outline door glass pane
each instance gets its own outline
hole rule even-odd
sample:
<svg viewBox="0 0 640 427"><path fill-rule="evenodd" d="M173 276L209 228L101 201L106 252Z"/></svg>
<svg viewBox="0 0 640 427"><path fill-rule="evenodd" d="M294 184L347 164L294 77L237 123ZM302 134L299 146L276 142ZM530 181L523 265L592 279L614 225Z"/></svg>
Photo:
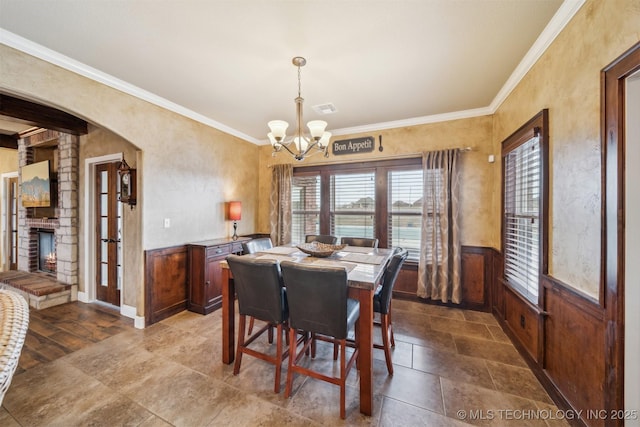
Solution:
<svg viewBox="0 0 640 427"><path fill-rule="evenodd" d="M108 191L108 172L106 171L101 171L100 174L100 181L101 187L100 192L103 193L107 193Z"/></svg>
<svg viewBox="0 0 640 427"><path fill-rule="evenodd" d="M108 243L103 241L100 243L101 247L101 252L100 261L104 263L107 263L108 261Z"/></svg>
<svg viewBox="0 0 640 427"><path fill-rule="evenodd" d="M105 287L108 286L108 264L102 262L101 267L101 276L100 285Z"/></svg>
<svg viewBox="0 0 640 427"><path fill-rule="evenodd" d="M103 216L107 216L108 214L108 195L103 193L100 197L100 215Z"/></svg>
<svg viewBox="0 0 640 427"><path fill-rule="evenodd" d="M102 219L101 217L101 228L100 232L101 236L100 238L103 239L107 239L109 238L108 233L108 222L107 218L103 217Z"/></svg>

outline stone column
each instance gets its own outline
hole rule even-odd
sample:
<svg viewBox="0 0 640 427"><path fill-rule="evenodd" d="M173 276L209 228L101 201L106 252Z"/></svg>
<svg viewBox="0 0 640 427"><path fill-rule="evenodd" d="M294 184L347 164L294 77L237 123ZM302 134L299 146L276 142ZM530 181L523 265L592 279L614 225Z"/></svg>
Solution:
<svg viewBox="0 0 640 427"><path fill-rule="evenodd" d="M57 279L64 283L74 285L78 283L78 208L79 152L79 137L61 133L58 142L59 155L58 174L58 195L59 199L58 210L59 227L56 231L57 268Z"/></svg>

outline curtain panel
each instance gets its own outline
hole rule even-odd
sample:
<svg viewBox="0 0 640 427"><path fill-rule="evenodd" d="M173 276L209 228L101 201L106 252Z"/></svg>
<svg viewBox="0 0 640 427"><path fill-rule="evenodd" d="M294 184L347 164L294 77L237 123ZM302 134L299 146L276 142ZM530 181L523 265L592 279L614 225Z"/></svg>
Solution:
<svg viewBox="0 0 640 427"><path fill-rule="evenodd" d="M423 153L422 159L424 180L423 211L421 232L420 255L418 274L418 284L417 297L426 298L459 304L461 300L461 248L459 234L459 174L458 167L459 149L446 150Z"/></svg>
<svg viewBox="0 0 640 427"><path fill-rule="evenodd" d="M270 237L275 246L287 244L291 242L292 211L291 202L291 198L293 171L293 166L290 164L280 164L272 166L272 175L270 197Z"/></svg>

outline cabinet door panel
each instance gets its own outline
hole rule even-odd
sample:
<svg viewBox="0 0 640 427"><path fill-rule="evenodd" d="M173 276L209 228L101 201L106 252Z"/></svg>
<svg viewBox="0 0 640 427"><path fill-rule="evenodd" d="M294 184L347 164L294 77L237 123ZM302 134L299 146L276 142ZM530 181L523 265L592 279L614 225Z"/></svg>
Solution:
<svg viewBox="0 0 640 427"><path fill-rule="evenodd" d="M206 282L205 285L206 290L207 306L217 303L221 301L221 291L222 269L219 262L226 258L224 257L217 257L208 259L207 266Z"/></svg>

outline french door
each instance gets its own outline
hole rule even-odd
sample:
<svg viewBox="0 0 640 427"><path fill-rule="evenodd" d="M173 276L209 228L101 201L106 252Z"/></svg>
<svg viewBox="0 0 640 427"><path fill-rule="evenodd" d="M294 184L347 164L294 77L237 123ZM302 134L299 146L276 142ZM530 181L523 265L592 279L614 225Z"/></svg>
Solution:
<svg viewBox="0 0 640 427"><path fill-rule="evenodd" d="M7 226L8 246L9 250L8 255L8 264L10 270L17 270L18 248L18 177L13 177L8 179L8 195Z"/></svg>
<svg viewBox="0 0 640 427"><path fill-rule="evenodd" d="M121 203L118 202L119 184L117 173L117 162L95 165L95 210L96 214L95 225L96 256L95 260L96 284L96 299L120 307L122 251L122 210Z"/></svg>

